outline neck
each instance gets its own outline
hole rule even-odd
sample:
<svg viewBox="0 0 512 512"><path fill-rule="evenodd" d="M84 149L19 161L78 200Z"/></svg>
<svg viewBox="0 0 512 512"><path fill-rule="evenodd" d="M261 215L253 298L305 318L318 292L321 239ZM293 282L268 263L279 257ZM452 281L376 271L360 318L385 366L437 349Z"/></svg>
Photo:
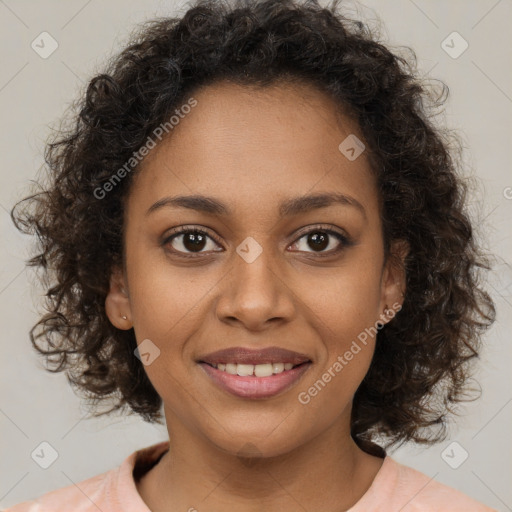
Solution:
<svg viewBox="0 0 512 512"><path fill-rule="evenodd" d="M356 445L348 433L337 424L310 441L285 454L272 457L242 457L225 452L202 437L193 435L180 423L168 422L170 448L158 464L142 478L138 485L139 494L153 512L169 512L188 510L207 510L211 512L232 509L242 512L251 512L264 509L270 512L279 511L297 510L298 503L307 510L339 511L348 509L356 503L370 486L384 459L367 454ZM248 444L247 451L249 456L251 451Z"/></svg>

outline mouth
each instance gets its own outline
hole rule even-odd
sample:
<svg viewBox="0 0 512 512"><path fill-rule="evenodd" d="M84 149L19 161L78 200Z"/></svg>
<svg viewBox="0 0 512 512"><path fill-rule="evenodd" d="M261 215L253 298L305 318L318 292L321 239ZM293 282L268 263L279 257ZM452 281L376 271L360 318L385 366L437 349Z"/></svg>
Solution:
<svg viewBox="0 0 512 512"><path fill-rule="evenodd" d="M214 384L233 395L244 398L257 399L271 397L283 392L296 384L312 363L311 359L306 355L276 347L258 350L237 347L230 349L226 349L201 357L197 361Z"/></svg>

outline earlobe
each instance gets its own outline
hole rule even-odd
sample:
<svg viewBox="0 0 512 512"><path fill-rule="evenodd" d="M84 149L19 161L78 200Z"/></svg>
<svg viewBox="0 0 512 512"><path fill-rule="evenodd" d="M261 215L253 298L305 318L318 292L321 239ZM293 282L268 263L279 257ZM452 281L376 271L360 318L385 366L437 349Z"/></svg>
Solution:
<svg viewBox="0 0 512 512"><path fill-rule="evenodd" d="M116 268L112 273L110 279L110 288L105 300L105 309L111 323L116 327L123 330L127 330L132 328L131 314L129 296L127 291L126 280L122 271Z"/></svg>

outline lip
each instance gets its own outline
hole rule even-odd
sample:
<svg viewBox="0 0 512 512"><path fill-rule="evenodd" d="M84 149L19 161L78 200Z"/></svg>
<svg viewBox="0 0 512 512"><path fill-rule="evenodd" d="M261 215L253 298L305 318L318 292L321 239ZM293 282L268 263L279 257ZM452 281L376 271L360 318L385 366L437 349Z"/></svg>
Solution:
<svg viewBox="0 0 512 512"><path fill-rule="evenodd" d="M205 362L198 362L205 372L217 386L233 395L243 398L250 399L263 399L272 397L287 390L299 381L302 376L312 364L309 360L289 370L285 370L281 373L267 377L243 376L233 375L223 371L219 370Z"/></svg>
<svg viewBox="0 0 512 512"><path fill-rule="evenodd" d="M284 363L289 363L297 365L311 361L307 355L274 346L272 347L257 349L253 349L241 347L235 347L224 349L199 357L196 362L202 363L206 363L210 365L215 365L220 363L247 364L253 364L253 365L277 362Z"/></svg>

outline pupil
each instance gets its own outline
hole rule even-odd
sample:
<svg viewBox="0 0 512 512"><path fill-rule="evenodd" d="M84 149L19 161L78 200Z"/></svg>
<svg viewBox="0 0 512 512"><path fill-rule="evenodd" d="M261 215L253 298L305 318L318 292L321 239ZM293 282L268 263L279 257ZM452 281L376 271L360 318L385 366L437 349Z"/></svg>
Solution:
<svg viewBox="0 0 512 512"><path fill-rule="evenodd" d="M205 247L203 247L205 240L205 236L200 233L193 232L185 235L183 243L187 249L192 251L196 250L200 251Z"/></svg>
<svg viewBox="0 0 512 512"><path fill-rule="evenodd" d="M328 238L326 234L321 232L318 232L310 234L308 242L313 240L314 246L311 247L314 248L321 250L324 249L328 246Z"/></svg>

